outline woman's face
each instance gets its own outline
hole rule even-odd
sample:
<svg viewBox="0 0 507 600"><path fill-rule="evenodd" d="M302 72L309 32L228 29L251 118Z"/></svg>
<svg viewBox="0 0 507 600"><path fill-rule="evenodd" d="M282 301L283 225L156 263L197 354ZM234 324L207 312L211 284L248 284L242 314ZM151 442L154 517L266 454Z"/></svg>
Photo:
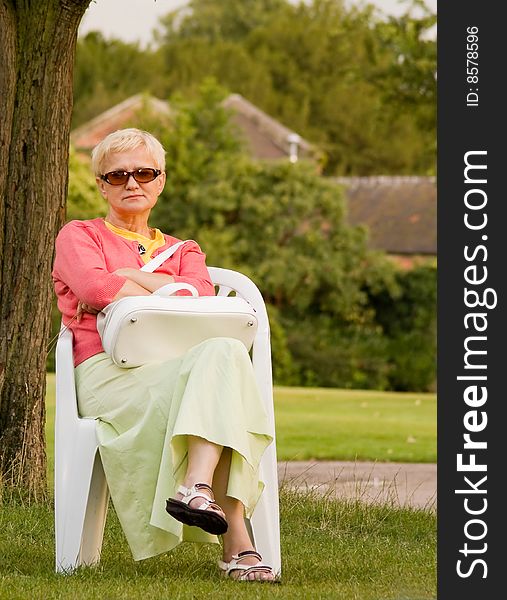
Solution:
<svg viewBox="0 0 507 600"><path fill-rule="evenodd" d="M119 214L132 215L147 213L153 208L164 186L166 179L166 174L162 173L152 181L147 183L139 183L131 175L125 184L117 185L112 185L98 177L96 178L97 184L103 196L109 204L111 209ZM131 172L140 168L156 168L155 163L149 152L143 145L130 151L110 154L105 161L103 167L103 174L118 170Z"/></svg>

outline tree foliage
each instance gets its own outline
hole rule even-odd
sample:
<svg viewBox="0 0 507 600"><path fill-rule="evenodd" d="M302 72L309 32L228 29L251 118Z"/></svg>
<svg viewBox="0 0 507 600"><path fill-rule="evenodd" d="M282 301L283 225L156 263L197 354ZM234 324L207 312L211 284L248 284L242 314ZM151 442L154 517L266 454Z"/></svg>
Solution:
<svg viewBox="0 0 507 600"><path fill-rule="evenodd" d="M166 31L161 47L167 72L168 92L195 93L204 77L212 75L231 91L239 93L322 147L328 154L326 173L364 175L383 173L408 174L434 172L436 43L423 37L435 22L434 15L424 13L423 17L412 17L410 11L398 18L383 21L371 6L349 7L340 0L317 0L307 3L292 4L283 0L239 3L210 0L194 0L188 9L171 13L164 22Z"/></svg>
<svg viewBox="0 0 507 600"><path fill-rule="evenodd" d="M428 172L433 173L435 169L427 167L433 164L436 151L436 70L437 50L435 41L428 38L428 32L436 25L436 16L429 11L422 0L411 0L410 7L419 9L421 15L417 18L410 16L410 11L397 18L392 17L386 22L380 22L376 29L380 43L397 59L388 62L376 72L375 82L381 94L383 104L387 110L387 118L394 119L399 114L413 121L419 132L423 143L417 162L417 172L425 173L425 165Z"/></svg>
<svg viewBox="0 0 507 600"><path fill-rule="evenodd" d="M76 61L74 126L131 95L145 91L160 97L179 95L198 98L202 81L213 76L228 92L239 93L286 125L320 146L327 156L326 173L341 175L402 174L429 174L434 172L435 154L435 99L436 41L426 36L436 19L426 8L419 17L412 16L412 5L425 6L420 0L412 0L401 17L382 18L370 5L352 6L341 0L315 0L297 4L284 0L192 0L188 6L173 12L163 19L163 30L156 49L142 50L138 45L112 40L106 41L99 33L90 33L79 42Z"/></svg>
<svg viewBox="0 0 507 600"><path fill-rule="evenodd" d="M92 175L89 161L76 153L75 149L71 146L69 160L69 177L66 219L68 221L76 219L81 220L92 218L106 213L106 204L101 195L97 193L97 187L93 176Z"/></svg>
<svg viewBox="0 0 507 600"><path fill-rule="evenodd" d="M431 266L420 266L412 270L397 272L397 279L400 292L394 301L385 291L372 299L376 309L377 319L382 327L388 342L386 349L386 356L391 366L389 376L390 387L395 390L426 389L435 385L436 351L436 304L437 300L436 269Z"/></svg>
<svg viewBox="0 0 507 600"><path fill-rule="evenodd" d="M164 85L160 53L148 49L144 50L136 43L128 43L118 40L106 40L100 32L91 32L77 42L76 63L74 77L74 101L72 126L76 127L96 116L107 109L133 95L144 92L149 92L156 96L165 95L166 86Z"/></svg>

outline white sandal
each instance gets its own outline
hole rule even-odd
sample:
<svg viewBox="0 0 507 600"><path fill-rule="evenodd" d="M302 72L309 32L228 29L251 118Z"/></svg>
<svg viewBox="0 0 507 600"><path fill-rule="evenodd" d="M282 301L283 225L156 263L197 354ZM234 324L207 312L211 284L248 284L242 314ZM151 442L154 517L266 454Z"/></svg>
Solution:
<svg viewBox="0 0 507 600"><path fill-rule="evenodd" d="M229 577L238 581L257 581L263 583L277 583L276 575L270 566L262 563L262 558L260 554L253 550L247 550L232 556L232 560L230 562L218 561L218 565L224 576ZM273 575L274 579L249 579L248 575L252 573L268 573ZM241 561L246 558L252 556L257 558L259 562L253 565L241 564ZM242 571L238 576L231 575L235 571Z"/></svg>
<svg viewBox="0 0 507 600"><path fill-rule="evenodd" d="M229 527L225 518L216 511L218 510L223 511L219 505L214 502L214 497L212 489L209 485L202 483L196 483L190 489L180 485L177 491L183 495L182 501L174 498L169 498L166 502L166 511L173 517L179 521L187 525L199 527L209 533L216 535L220 535L226 532ZM199 497L205 500L199 507L195 508L188 506L192 500Z"/></svg>

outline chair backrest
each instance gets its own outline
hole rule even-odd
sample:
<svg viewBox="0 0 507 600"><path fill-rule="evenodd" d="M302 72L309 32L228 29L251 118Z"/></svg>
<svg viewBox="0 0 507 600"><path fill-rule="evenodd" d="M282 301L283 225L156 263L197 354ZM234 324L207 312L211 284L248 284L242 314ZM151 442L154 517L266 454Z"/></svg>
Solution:
<svg viewBox="0 0 507 600"><path fill-rule="evenodd" d="M262 296L256 285L246 276L238 272L227 269L215 267L208 267L211 280L218 288L217 296L227 296L232 292L248 301L253 307L257 313L258 325L257 333L252 348L252 362L257 381L269 418L273 437L275 433L273 398L272 373L271 353L269 321L265 304Z"/></svg>

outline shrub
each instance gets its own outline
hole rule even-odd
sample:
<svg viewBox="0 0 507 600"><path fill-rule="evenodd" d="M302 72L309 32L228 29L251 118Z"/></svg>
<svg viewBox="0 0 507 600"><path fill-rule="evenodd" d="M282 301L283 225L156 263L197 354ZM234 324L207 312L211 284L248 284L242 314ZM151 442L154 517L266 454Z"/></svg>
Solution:
<svg viewBox="0 0 507 600"><path fill-rule="evenodd" d="M389 340L387 348L387 359L391 366L389 374L390 389L399 390L426 391L434 388L435 380L436 346L436 311L437 289L436 268L429 266L420 266L408 271L397 272L397 282L401 291L395 300L384 292L372 300L376 310L376 319L383 328L385 337Z"/></svg>

